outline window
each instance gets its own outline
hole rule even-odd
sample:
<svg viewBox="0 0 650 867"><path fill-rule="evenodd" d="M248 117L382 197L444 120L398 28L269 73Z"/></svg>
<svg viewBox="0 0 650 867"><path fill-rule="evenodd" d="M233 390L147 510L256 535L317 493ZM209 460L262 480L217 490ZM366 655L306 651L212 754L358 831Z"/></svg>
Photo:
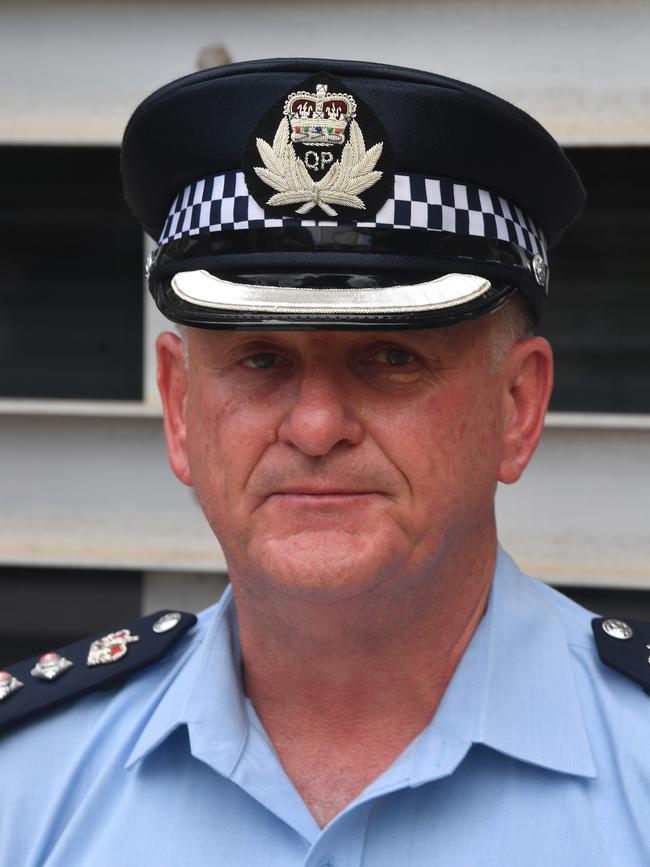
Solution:
<svg viewBox="0 0 650 867"><path fill-rule="evenodd" d="M568 154L583 180L589 200L582 216L567 232L559 247L551 252L551 277L549 307L540 331L552 341L556 359L556 381L551 410L650 413L650 149L643 147L568 148Z"/></svg>
<svg viewBox="0 0 650 867"><path fill-rule="evenodd" d="M6 182L0 210L3 276L0 286L0 397L142 400L143 394L142 232L122 200L118 149L114 147L4 147L0 148ZM590 196L584 213L552 254L551 300L541 331L554 343L557 374L551 410L605 412L650 412L650 276L648 266L650 227L650 149L643 147L583 147L567 149Z"/></svg>
<svg viewBox="0 0 650 867"><path fill-rule="evenodd" d="M0 147L3 176L0 218L2 277L0 288L0 397L69 398L138 400L142 398L142 276L143 234L122 199L118 147Z"/></svg>
<svg viewBox="0 0 650 867"><path fill-rule="evenodd" d="M141 573L132 571L11 567L0 567L0 591L3 602L0 608L0 669L29 656L35 656L98 632L111 631L140 617L142 586Z"/></svg>

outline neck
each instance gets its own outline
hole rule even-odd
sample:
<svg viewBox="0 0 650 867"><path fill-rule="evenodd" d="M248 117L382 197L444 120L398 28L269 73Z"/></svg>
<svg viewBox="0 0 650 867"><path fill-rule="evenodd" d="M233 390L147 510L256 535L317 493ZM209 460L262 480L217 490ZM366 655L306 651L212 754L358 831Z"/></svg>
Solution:
<svg viewBox="0 0 650 867"><path fill-rule="evenodd" d="M253 595L242 588L256 586L231 573L239 620L245 687L290 777L322 825L346 804L322 806L312 790L318 766L354 768L354 779L336 779L335 786L345 804L385 769L432 719L457 665L482 616L487 601L496 557L495 537L482 545L460 545L460 551L442 555L426 575L401 575L358 597L326 602L257 589ZM360 767L359 754L367 758ZM300 778L302 770L310 780Z"/></svg>

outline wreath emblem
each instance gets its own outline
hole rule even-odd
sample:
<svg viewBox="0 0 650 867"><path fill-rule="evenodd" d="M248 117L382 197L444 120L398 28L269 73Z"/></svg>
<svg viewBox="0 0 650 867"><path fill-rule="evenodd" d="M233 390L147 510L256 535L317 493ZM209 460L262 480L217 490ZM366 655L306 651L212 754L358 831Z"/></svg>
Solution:
<svg viewBox="0 0 650 867"><path fill-rule="evenodd" d="M362 132L356 120L351 121L349 139L343 148L340 160L333 163L323 178L317 181L313 180L303 161L298 157L291 145L290 119L282 117L271 146L259 136L255 141L265 167L255 167L255 172L261 180L277 192L268 199L266 204L279 207L300 204L296 211L300 215L308 213L315 207L319 207L329 216L338 216L332 204L362 210L366 207L359 195L377 182L384 173L374 169L383 151L383 142L377 143L367 150Z"/></svg>

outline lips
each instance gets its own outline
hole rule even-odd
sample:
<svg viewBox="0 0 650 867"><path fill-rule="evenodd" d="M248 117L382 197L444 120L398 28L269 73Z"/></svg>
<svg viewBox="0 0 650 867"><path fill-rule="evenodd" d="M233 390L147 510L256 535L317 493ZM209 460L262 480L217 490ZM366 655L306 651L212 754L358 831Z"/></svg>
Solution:
<svg viewBox="0 0 650 867"><path fill-rule="evenodd" d="M300 488L283 490L273 492L272 495L295 496L311 496L315 497L338 496L356 496L369 495L375 493L375 491L362 490L334 489L316 489L318 490Z"/></svg>
<svg viewBox="0 0 650 867"><path fill-rule="evenodd" d="M314 491L310 489L294 488L270 494L265 501L287 519L290 515L321 515L330 519L334 518L338 521L343 513L350 514L350 510L364 512L366 507L379 501L377 491L341 489L321 489Z"/></svg>
<svg viewBox="0 0 650 867"><path fill-rule="evenodd" d="M317 500L329 498L358 498L382 495L392 497L399 488L398 484L388 471L382 471L378 468L364 463L363 465L337 468L338 472L331 471L327 473L308 472L313 467L288 466L261 466L255 473L248 486L251 493L261 501L274 497L287 499L291 497Z"/></svg>

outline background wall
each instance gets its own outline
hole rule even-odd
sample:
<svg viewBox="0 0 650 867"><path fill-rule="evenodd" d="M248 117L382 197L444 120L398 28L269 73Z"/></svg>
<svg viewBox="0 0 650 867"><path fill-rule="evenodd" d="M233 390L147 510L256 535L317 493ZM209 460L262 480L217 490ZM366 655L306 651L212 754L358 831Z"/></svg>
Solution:
<svg viewBox="0 0 650 867"><path fill-rule="evenodd" d="M509 99L537 117L562 143L650 142L650 78L647 46L650 33L650 6L643 0L438 0L365 0L317 2L313 0L184 2L10 2L4 1L0 31L0 97L3 106L0 135L4 141L118 142L130 112L143 96L168 80L194 70L200 48L211 43L224 44L234 61L276 56L349 57L418 67L474 82Z"/></svg>
<svg viewBox="0 0 650 867"><path fill-rule="evenodd" d="M563 144L593 147L650 146L650 3L596 0L432 2L361 0L350 2L141 2L2 2L0 10L0 165L24 146L71 146L88 155L80 146L117 146L131 111L144 96L168 80L194 70L202 48L219 45L236 61L268 56L346 56L418 67L468 80L509 99L536 116ZM17 620L6 606L0 606L0 641L18 651L37 644L47 603L44 574L61 604L52 638L91 631L81 588L105 582L107 593L124 589L124 613L171 604L199 608L216 597L224 585L224 560L191 494L174 480L166 465L151 361L153 337L165 325L142 293L139 399L69 399L33 394L0 394L0 585L32 589L33 618ZM498 492L500 537L525 568L542 578L568 586L645 590L650 588L650 485L650 395L637 401L643 412L554 412L549 418L540 450L522 483ZM16 287L7 273L0 275L0 310ZM638 317L648 317L645 269ZM634 213L648 219L649 188ZM14 207L4 203L3 220L11 221ZM24 595L12 595L16 607L26 605ZM65 282L65 271L58 269L56 286ZM577 340L582 328L578 320L571 327ZM92 301L93 280L84 289ZM66 584L71 573L80 580Z"/></svg>

